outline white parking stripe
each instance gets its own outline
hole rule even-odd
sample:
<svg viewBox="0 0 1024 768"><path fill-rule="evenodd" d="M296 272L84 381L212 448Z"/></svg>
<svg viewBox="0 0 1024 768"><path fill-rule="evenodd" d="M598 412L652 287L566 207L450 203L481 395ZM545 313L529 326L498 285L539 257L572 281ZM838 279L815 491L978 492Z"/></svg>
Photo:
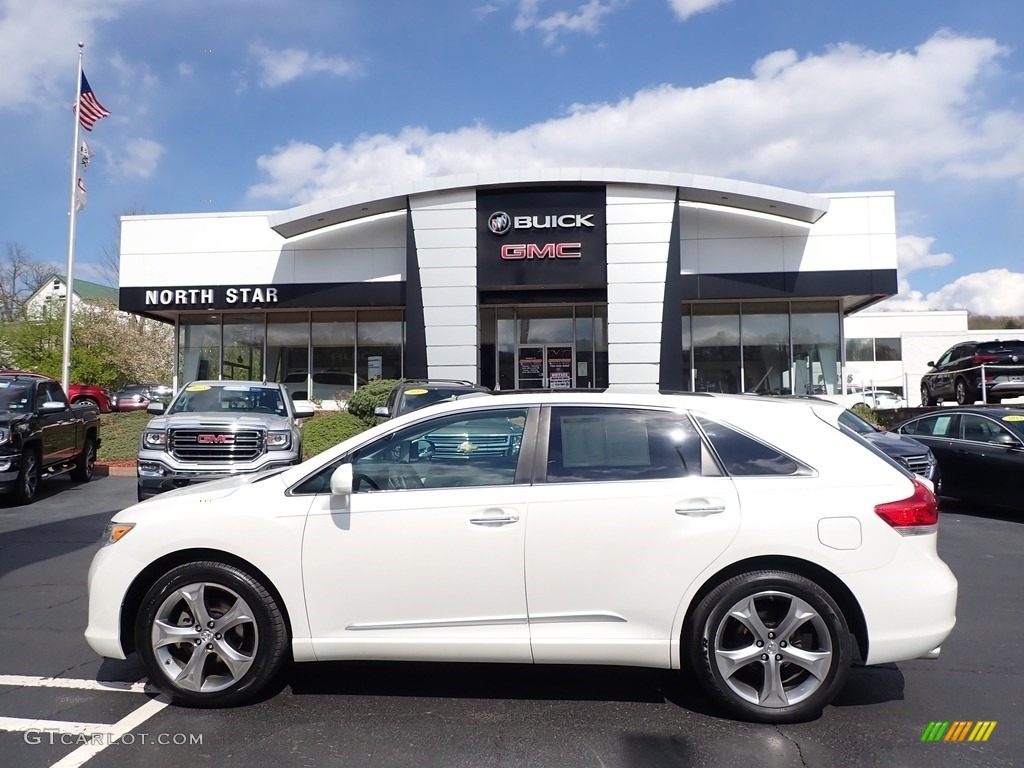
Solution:
<svg viewBox="0 0 1024 768"><path fill-rule="evenodd" d="M104 731L111 734L108 738L98 739L94 742L82 745L50 767L52 768L79 768L89 760L117 740L137 727L170 704L170 700L163 696L147 701L147 702L112 726L106 726Z"/></svg>
<svg viewBox="0 0 1024 768"><path fill-rule="evenodd" d="M11 675L0 675L0 686L28 687L69 688L84 690L98 690L145 693L147 689L146 681L141 681L132 683L119 681L99 681L83 679Z"/></svg>
<svg viewBox="0 0 1024 768"><path fill-rule="evenodd" d="M0 730L17 732L40 731L78 735L88 735L106 733L113 727L105 724L28 718L0 717Z"/></svg>

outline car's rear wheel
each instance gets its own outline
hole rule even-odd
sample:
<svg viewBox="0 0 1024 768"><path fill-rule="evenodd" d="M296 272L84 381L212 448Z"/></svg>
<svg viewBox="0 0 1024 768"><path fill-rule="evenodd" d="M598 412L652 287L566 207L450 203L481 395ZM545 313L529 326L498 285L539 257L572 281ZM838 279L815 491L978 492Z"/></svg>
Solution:
<svg viewBox="0 0 1024 768"><path fill-rule="evenodd" d="M959 377L955 383L955 398L958 405L965 406L972 405L975 401L975 396L973 391L965 379Z"/></svg>
<svg viewBox="0 0 1024 768"><path fill-rule="evenodd" d="M138 616L135 633L136 648L152 683L179 704L196 707L218 707L234 705L253 697L269 683L281 669L286 659L288 632L282 612L275 599L257 579L239 568L219 562L194 562L177 567L158 580L144 598Z"/></svg>
<svg viewBox="0 0 1024 768"><path fill-rule="evenodd" d="M759 571L733 577L710 592L700 603L691 617L688 642L690 659L700 683L716 703L735 716L752 721L771 723L797 722L817 716L842 688L848 672L852 651L848 624L839 606L824 589L804 577L784 571Z"/></svg>
<svg viewBox="0 0 1024 768"><path fill-rule="evenodd" d="M921 400L922 406L928 407L937 405L937 401L931 395L928 385L922 382L921 387Z"/></svg>
<svg viewBox="0 0 1024 768"><path fill-rule="evenodd" d="M93 406L98 408L99 404L94 398L88 397L82 397L75 400L73 404L80 404Z"/></svg>
<svg viewBox="0 0 1024 768"><path fill-rule="evenodd" d="M92 479L96 457L96 451L95 442L91 436L86 438L82 450L76 459L75 467L70 473L71 479L77 482L88 482Z"/></svg>

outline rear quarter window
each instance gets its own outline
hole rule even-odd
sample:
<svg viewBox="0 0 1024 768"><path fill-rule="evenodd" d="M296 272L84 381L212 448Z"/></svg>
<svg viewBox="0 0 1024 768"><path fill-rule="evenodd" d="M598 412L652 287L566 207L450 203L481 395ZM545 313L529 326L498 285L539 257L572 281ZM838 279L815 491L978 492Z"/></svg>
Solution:
<svg viewBox="0 0 1024 768"><path fill-rule="evenodd" d="M728 474L735 476L759 476L792 475L809 473L809 469L781 451L736 429L703 417L696 418L711 443Z"/></svg>

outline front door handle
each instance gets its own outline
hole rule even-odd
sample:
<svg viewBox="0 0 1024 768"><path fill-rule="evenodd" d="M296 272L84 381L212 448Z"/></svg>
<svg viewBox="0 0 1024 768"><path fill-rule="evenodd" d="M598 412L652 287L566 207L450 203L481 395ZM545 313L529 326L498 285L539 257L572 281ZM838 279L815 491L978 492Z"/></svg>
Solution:
<svg viewBox="0 0 1024 768"><path fill-rule="evenodd" d="M484 517L470 518L470 523L476 525L508 525L519 521L519 515L509 514L505 515Z"/></svg>

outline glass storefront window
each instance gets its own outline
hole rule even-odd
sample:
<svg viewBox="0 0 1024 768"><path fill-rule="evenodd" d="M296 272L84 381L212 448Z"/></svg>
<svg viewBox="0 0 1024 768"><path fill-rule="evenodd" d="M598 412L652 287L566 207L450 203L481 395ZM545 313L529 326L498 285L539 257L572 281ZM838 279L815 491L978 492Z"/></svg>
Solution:
<svg viewBox="0 0 1024 768"><path fill-rule="evenodd" d="M487 382L482 382L496 389L507 390L516 388L516 323L514 309L507 307L498 307L496 311L497 326L496 331L496 341L498 361L498 379L493 385Z"/></svg>
<svg viewBox="0 0 1024 768"><path fill-rule="evenodd" d="M267 328L266 374L267 380L284 383L294 399L308 399L309 347L310 326L307 313L276 313L268 315Z"/></svg>
<svg viewBox="0 0 1024 768"><path fill-rule="evenodd" d="M875 339L875 359L878 361L898 361L902 359L901 344L901 340L898 338L879 338Z"/></svg>
<svg viewBox="0 0 1024 768"><path fill-rule="evenodd" d="M594 374L594 328L593 307L587 306L576 307L575 318L575 369L573 375L574 386L578 388L593 388Z"/></svg>
<svg viewBox="0 0 1024 768"><path fill-rule="evenodd" d="M846 358L847 362L869 362L873 361L873 340L869 338L846 338Z"/></svg>
<svg viewBox="0 0 1024 768"><path fill-rule="evenodd" d="M335 312L312 312L310 328L312 368L312 381L309 391L309 398L315 400L335 400L354 390L357 383L355 368L356 322L355 311L341 311Z"/></svg>
<svg viewBox="0 0 1024 768"><path fill-rule="evenodd" d="M263 352L265 329L265 315L225 315L223 331L222 378L228 380L245 380L258 381L263 379Z"/></svg>
<svg viewBox="0 0 1024 768"><path fill-rule="evenodd" d="M735 304L701 305L692 305L692 329L694 364L696 374L695 391L735 393L739 391L740 381L740 329L739 306Z"/></svg>
<svg viewBox="0 0 1024 768"><path fill-rule="evenodd" d="M744 304L741 323L743 360L743 391L764 394L781 394L790 389L789 370L789 305L784 302L758 304Z"/></svg>
<svg viewBox="0 0 1024 768"><path fill-rule="evenodd" d="M367 381L381 379L396 379L402 377L402 361L404 337L403 310L361 311L357 313L357 381Z"/></svg>
<svg viewBox="0 0 1024 768"><path fill-rule="evenodd" d="M179 321L179 355L178 364L179 386L195 380L215 380L220 378L221 342L221 315L182 315Z"/></svg>
<svg viewBox="0 0 1024 768"><path fill-rule="evenodd" d="M793 394L835 394L841 390L839 368L840 314L837 302L794 302L792 306Z"/></svg>
<svg viewBox="0 0 1024 768"><path fill-rule="evenodd" d="M687 304L682 311L682 323L681 327L682 345L682 370L683 376L682 387L683 391L693 391L693 341L691 323L691 309Z"/></svg>

